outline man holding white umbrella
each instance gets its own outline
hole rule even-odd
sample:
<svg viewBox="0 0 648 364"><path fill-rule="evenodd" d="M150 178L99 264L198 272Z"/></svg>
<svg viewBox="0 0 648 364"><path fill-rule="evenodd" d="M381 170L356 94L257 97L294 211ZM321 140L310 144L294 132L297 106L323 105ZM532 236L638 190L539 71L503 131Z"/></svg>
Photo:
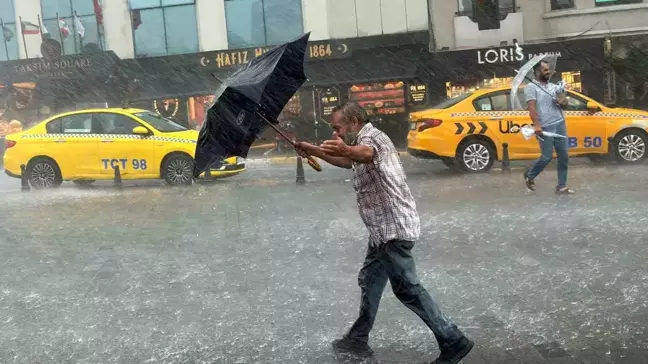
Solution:
<svg viewBox="0 0 648 364"><path fill-rule="evenodd" d="M549 81L554 72L549 61L543 60L533 66L535 80L528 83L524 90L525 97L529 112L541 149L541 157L528 169L524 173L525 184L529 190L535 191L535 179L551 161L553 156L554 148L557 156L557 165L558 183L556 187L556 194L573 194L573 190L567 187L568 159L568 141L566 135L566 124L562 108L567 105L566 95L564 85L551 84Z"/></svg>

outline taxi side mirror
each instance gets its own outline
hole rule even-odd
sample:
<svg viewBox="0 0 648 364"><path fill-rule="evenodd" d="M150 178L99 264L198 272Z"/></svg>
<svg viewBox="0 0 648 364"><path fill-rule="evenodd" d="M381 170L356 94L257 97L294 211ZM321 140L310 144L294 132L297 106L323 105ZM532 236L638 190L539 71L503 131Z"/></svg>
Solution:
<svg viewBox="0 0 648 364"><path fill-rule="evenodd" d="M588 101L587 104L587 109L591 112L595 112L600 111L600 107L596 103L592 101Z"/></svg>
<svg viewBox="0 0 648 364"><path fill-rule="evenodd" d="M136 135L148 135L149 133L149 132L145 127L141 126L136 126L138 127L134 127L132 132Z"/></svg>

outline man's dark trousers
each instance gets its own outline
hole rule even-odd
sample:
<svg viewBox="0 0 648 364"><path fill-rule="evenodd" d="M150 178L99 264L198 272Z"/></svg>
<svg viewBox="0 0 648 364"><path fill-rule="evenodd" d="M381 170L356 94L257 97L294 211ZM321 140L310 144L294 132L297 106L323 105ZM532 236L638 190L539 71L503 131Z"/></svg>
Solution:
<svg viewBox="0 0 648 364"><path fill-rule="evenodd" d="M433 332L442 350L457 342L463 337L462 333L452 321L442 313L439 307L427 291L420 283L417 277L414 260L411 253L414 242L394 240L376 247L369 246L363 266L358 277L358 282L361 288L361 298L360 315L348 333L349 338L361 341L368 342L369 333L373 326L383 292L388 280L391 282L393 292L400 301L420 317Z"/></svg>

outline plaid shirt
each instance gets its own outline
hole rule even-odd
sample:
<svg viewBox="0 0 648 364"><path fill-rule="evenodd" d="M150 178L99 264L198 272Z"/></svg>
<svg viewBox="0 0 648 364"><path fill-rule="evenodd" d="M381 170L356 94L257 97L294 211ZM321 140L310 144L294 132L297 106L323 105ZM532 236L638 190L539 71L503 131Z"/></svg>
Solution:
<svg viewBox="0 0 648 364"><path fill-rule="evenodd" d="M369 245L376 246L392 240L402 240L415 241L419 238L420 230L420 224L415 202L406 181L406 176L402 166L398 152L387 135L373 126L371 123L367 123L359 132L354 144L371 146L374 150L374 161L368 164L353 162L353 183L357 198L358 209L363 221L369 230Z"/></svg>

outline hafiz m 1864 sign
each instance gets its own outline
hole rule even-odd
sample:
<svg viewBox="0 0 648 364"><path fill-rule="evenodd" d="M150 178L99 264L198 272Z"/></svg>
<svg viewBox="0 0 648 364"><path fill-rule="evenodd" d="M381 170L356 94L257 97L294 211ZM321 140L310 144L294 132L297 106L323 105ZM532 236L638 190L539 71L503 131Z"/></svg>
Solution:
<svg viewBox="0 0 648 364"><path fill-rule="evenodd" d="M201 55L200 63L203 67L214 66L219 69L242 65L272 49L272 47L260 47L253 48L213 52L206 53ZM306 61L346 58L351 56L351 51L346 42L334 40L328 41L310 42L306 51Z"/></svg>

